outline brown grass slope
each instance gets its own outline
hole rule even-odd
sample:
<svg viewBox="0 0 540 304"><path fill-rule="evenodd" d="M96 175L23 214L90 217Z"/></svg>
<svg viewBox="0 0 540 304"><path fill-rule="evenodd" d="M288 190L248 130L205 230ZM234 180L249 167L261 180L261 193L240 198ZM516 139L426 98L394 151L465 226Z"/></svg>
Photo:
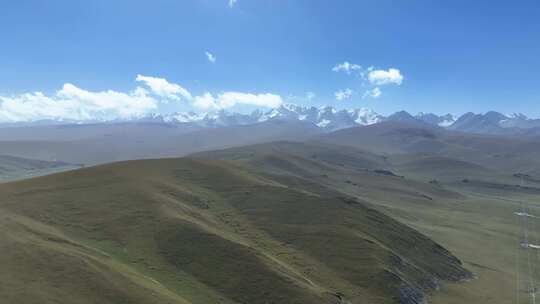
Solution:
<svg viewBox="0 0 540 304"><path fill-rule="evenodd" d="M62 173L34 179L0 185L1 234L2 265L7 265L0 276L0 293L6 303L335 303L346 300L352 303L394 303L421 300L424 292L435 287L439 280L459 280L468 276L458 260L442 247L416 231L391 219L360 201L338 196L334 193L289 185L287 179L275 179L226 162L185 158L125 162Z"/></svg>

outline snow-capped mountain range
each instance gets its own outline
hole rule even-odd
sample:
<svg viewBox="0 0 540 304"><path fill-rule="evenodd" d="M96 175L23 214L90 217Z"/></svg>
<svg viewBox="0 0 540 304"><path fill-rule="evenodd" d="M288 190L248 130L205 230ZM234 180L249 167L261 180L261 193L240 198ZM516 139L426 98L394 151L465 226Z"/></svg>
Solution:
<svg viewBox="0 0 540 304"><path fill-rule="evenodd" d="M275 120L303 121L314 124L321 128L330 131L361 125L367 125L376 123L385 120L384 116L378 114L372 110L364 108L348 110L338 110L330 106L318 107L304 107L291 104L286 104L277 108L266 111L257 110L249 114L244 114L225 111L224 110L213 113L207 113L199 114L191 112L187 113L158 114L154 114L138 119L138 121L151 122L159 122L175 124L196 124L202 127L213 127L224 126L245 125Z"/></svg>
<svg viewBox="0 0 540 304"><path fill-rule="evenodd" d="M447 127L453 124L457 119L454 115L448 114L439 116L431 113L420 113L414 116L405 111L397 112L389 116L383 116L370 109L363 108L343 110L339 110L331 106L315 107L305 107L292 104L285 104L277 108L266 111L257 110L249 114L244 114L225 111L224 110L213 113L204 113L200 114L192 112L185 113L159 114L154 114L138 119L138 121L151 122L157 122L173 124L195 124L201 127L215 127L224 126L245 125L275 120L302 121L311 123L327 131L333 131L350 127L374 124L379 122L386 121L420 122L443 127Z"/></svg>
<svg viewBox="0 0 540 304"><path fill-rule="evenodd" d="M534 129L540 134L540 120L529 118L523 114L511 114L507 115L492 111L482 114L467 113L459 117L451 114L439 115L431 113L419 113L414 116L404 110L388 116L384 116L366 108L339 110L331 106L315 107L307 107L290 104L285 104L277 108L266 111L257 110L249 114L245 114L223 111L202 114L190 113L176 113L164 115L151 115L138 120L145 121L150 121L174 124L195 124L201 127L211 127L245 125L275 120L302 121L311 123L327 131L333 131L350 127L374 124L379 122L388 121L413 122L446 128L452 130L471 133L492 134L509 134L516 133L516 131Z"/></svg>
<svg viewBox="0 0 540 304"><path fill-rule="evenodd" d="M405 111L400 111L388 116L384 116L366 108L339 110L331 106L315 107L308 107L291 104L285 104L279 107L265 111L257 110L249 114L236 113L223 110L211 113L180 112L167 114L152 114L132 120L132 122L145 123L163 123L172 125L202 128L247 125L277 120L294 121L300 121L313 124L328 132L346 128L373 124L385 121L393 121L425 124L462 132L486 134L525 134L540 135L540 119L532 119L522 114L511 114L507 115L492 111L483 114L467 113L458 117L451 114L441 115L420 112L414 116ZM48 120L28 123L15 123L22 126L37 125L78 124L82 122L64 121L53 121ZM85 123L114 123L126 121L108 121L106 122L84 122Z"/></svg>

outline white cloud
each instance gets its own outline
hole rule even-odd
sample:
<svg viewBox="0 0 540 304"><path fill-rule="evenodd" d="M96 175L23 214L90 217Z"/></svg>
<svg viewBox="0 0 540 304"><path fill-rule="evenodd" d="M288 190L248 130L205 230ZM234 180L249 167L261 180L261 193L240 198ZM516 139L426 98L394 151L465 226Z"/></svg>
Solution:
<svg viewBox="0 0 540 304"><path fill-rule="evenodd" d="M140 75L137 74L136 81L145 83L151 90L155 94L160 97L173 100L180 100L180 96L188 100L192 99L192 96L189 91L177 84L169 83L166 79Z"/></svg>
<svg viewBox="0 0 540 304"><path fill-rule="evenodd" d="M205 53L206 55L208 60L212 63L216 62L216 58L217 59L214 55L207 51Z"/></svg>
<svg viewBox="0 0 540 304"><path fill-rule="evenodd" d="M209 110L223 109L232 107L238 104L259 106L273 108L278 107L283 104L282 98L278 95L268 93L262 94L256 94L237 92L227 92L220 94L215 97L207 92L201 96L195 96L193 104L194 106L202 109Z"/></svg>
<svg viewBox="0 0 540 304"><path fill-rule="evenodd" d="M373 71L376 68L373 66L369 66L369 67L365 69L361 69L360 74L361 78L364 80L366 80L369 73Z"/></svg>
<svg viewBox="0 0 540 304"><path fill-rule="evenodd" d="M157 109L158 101L150 96L145 89L138 87L133 92L125 93L110 90L98 92L93 92L81 89L71 84L67 83L63 87L52 96L47 96L41 92L27 93L11 97L6 97L0 96L0 121L27 121L49 119L90 120L99 119L108 120L118 118L129 118L143 115L149 111Z"/></svg>
<svg viewBox="0 0 540 304"><path fill-rule="evenodd" d="M374 88L369 90L368 89L365 93L364 91L363 97L366 98L366 97L377 98L381 96L382 95L382 91L377 87Z"/></svg>
<svg viewBox="0 0 540 304"><path fill-rule="evenodd" d="M360 65L350 63L346 61L342 63L335 65L332 69L332 71L337 72L344 72L348 74L356 70L360 70L362 69Z"/></svg>
<svg viewBox="0 0 540 304"><path fill-rule="evenodd" d="M208 92L207 92L200 96L195 96L193 103L194 106L200 109L207 110L215 110L220 109L220 107L217 102L213 95Z"/></svg>
<svg viewBox="0 0 540 304"><path fill-rule="evenodd" d="M344 72L350 75L353 71L360 77L361 85L365 90L362 95L362 98L379 98L382 94L380 86L393 84L396 85L402 85L404 78L399 69L394 68L390 68L387 70L381 69L377 69L373 66L369 66L368 68L363 68L359 65L344 61L346 62L334 66L332 70L335 72ZM337 100L342 100L350 98L355 93L350 89L346 89L335 92L334 94Z"/></svg>
<svg viewBox="0 0 540 304"><path fill-rule="evenodd" d="M316 96L317 95L313 92L309 91L307 92L306 93L306 97L308 101L309 101L313 100Z"/></svg>
<svg viewBox="0 0 540 304"><path fill-rule="evenodd" d="M338 100L342 100L350 98L352 96L353 92L351 89L348 88L344 90L340 90L334 93L336 99Z"/></svg>
<svg viewBox="0 0 540 304"><path fill-rule="evenodd" d="M404 77L403 76L398 69L391 68L388 70L374 70L370 71L367 75L369 82L374 85L379 85L392 84L401 85L403 81Z"/></svg>
<svg viewBox="0 0 540 304"><path fill-rule="evenodd" d="M215 97L207 92L200 96L196 96L193 100L193 105L198 108L208 110L214 110L230 108L238 104L249 105L271 108L276 108L283 104L283 99L278 95L268 93L264 94L256 94L237 92L227 92L220 94Z"/></svg>
<svg viewBox="0 0 540 304"><path fill-rule="evenodd" d="M223 107L231 107L238 103L241 104L246 104L274 108L279 107L283 102L282 98L278 95L268 93L262 94L255 94L236 92L227 92L220 95L218 99Z"/></svg>
<svg viewBox="0 0 540 304"><path fill-rule="evenodd" d="M228 6L232 8L236 4L237 0L229 0L228 2Z"/></svg>
<svg viewBox="0 0 540 304"><path fill-rule="evenodd" d="M159 112L160 104L167 103L171 100L177 100L184 99L192 106L200 109L213 110L229 108L239 104L273 108L278 107L283 103L281 96L269 93L257 94L229 91L215 96L208 92L198 96L193 96L186 90L179 85L160 78L138 75L135 80L143 83L150 88L136 87L133 91L125 93L112 90L100 91L90 91L79 88L67 82L60 90L49 96L40 92L28 93L8 97L0 95L0 122L31 121L48 119L61 120L74 120L81 121L127 119L138 117L154 112Z"/></svg>

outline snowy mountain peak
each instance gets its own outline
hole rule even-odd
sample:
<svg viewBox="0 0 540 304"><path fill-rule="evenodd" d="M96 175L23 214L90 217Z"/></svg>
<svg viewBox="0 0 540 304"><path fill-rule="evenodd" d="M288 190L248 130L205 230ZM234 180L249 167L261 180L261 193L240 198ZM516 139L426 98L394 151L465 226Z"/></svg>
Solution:
<svg viewBox="0 0 540 304"><path fill-rule="evenodd" d="M444 115L440 115L440 116L432 113L428 113L420 112L415 117L416 119L432 125L436 125L442 127L447 127L453 124L457 119L458 118L453 115L449 114Z"/></svg>

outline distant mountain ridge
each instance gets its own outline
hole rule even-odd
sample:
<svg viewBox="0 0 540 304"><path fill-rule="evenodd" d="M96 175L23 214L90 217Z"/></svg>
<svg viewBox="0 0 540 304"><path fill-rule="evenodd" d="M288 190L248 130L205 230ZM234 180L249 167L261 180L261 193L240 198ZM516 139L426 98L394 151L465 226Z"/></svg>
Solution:
<svg viewBox="0 0 540 304"><path fill-rule="evenodd" d="M153 122L174 124L178 125L189 124L194 124L200 127L217 127L237 125L246 125L269 121L281 120L288 121L299 121L311 123L326 131L333 131L352 127L369 125L385 121L416 122L420 122L443 127L450 125L456 120L455 116L448 114L439 116L431 113L420 113L414 116L405 111L397 112L389 116L384 116L368 108L346 109L339 110L331 106L313 107L307 107L290 104L285 104L277 108L266 111L257 110L249 114L244 114L222 110L214 113L205 113L199 114L192 112L187 113L153 114L137 119L140 122Z"/></svg>
<svg viewBox="0 0 540 304"><path fill-rule="evenodd" d="M451 114L440 115L422 112L413 115L406 111L400 111L388 116L382 115L368 108L346 109L337 109L331 106L309 107L292 104L284 104L279 107L265 111L261 110L256 110L248 114L227 111L223 110L209 113L179 112L164 114L153 113L145 116L129 120L129 122L144 123L159 123L196 128L209 128L248 125L270 121L299 121L312 124L328 132L352 127L369 125L385 121L391 121L413 123L420 123L468 133L491 134L515 134L530 133L534 135L540 135L540 119L532 119L521 113L516 113L507 115L494 111L490 111L483 114L466 113L458 117ZM82 124L83 122L47 120L43 121L0 124L0 127L73 124ZM84 122L85 123L119 123L127 121L120 121Z"/></svg>
<svg viewBox="0 0 540 304"><path fill-rule="evenodd" d="M275 120L300 121L311 123L323 129L330 131L361 125L368 125L382 121L386 118L370 109L364 108L345 110L338 110L331 106L315 107L305 107L292 104L285 104L281 106L267 111L256 110L249 114L230 112L223 110L213 113L204 113L198 114L193 112L183 113L159 114L152 114L135 120L141 122L153 122L175 124L193 124L203 127L217 127L241 125L246 125Z"/></svg>
<svg viewBox="0 0 540 304"><path fill-rule="evenodd" d="M524 129L529 129L540 128L540 119L531 119L523 114L517 114L505 115L494 111L490 111L484 114L475 114L471 112L464 114L451 125L447 128L453 130L472 133L489 134L511 134Z"/></svg>
<svg viewBox="0 0 540 304"><path fill-rule="evenodd" d="M521 113L516 113L508 115L493 111L489 111L484 114L466 113L458 117L451 114L440 115L422 112L413 115L406 111L400 111L388 116L382 115L370 109L364 108L339 110L331 106L315 107L307 107L290 104L286 104L277 108L266 111L257 110L249 114L221 111L212 114L178 113L159 115L151 115L138 120L143 121L150 121L177 124L195 123L201 127L213 127L237 125L247 125L265 121L280 120L294 120L312 123L326 131L333 131L352 127L369 125L385 121L390 121L426 124L463 132L485 134L512 134L523 130L540 128L540 119L532 119Z"/></svg>
<svg viewBox="0 0 540 304"><path fill-rule="evenodd" d="M420 120L426 123L433 125L437 125L441 127L447 127L453 124L457 119L457 117L451 114L442 115L438 115L431 113L427 113L419 112L415 117L415 119Z"/></svg>

